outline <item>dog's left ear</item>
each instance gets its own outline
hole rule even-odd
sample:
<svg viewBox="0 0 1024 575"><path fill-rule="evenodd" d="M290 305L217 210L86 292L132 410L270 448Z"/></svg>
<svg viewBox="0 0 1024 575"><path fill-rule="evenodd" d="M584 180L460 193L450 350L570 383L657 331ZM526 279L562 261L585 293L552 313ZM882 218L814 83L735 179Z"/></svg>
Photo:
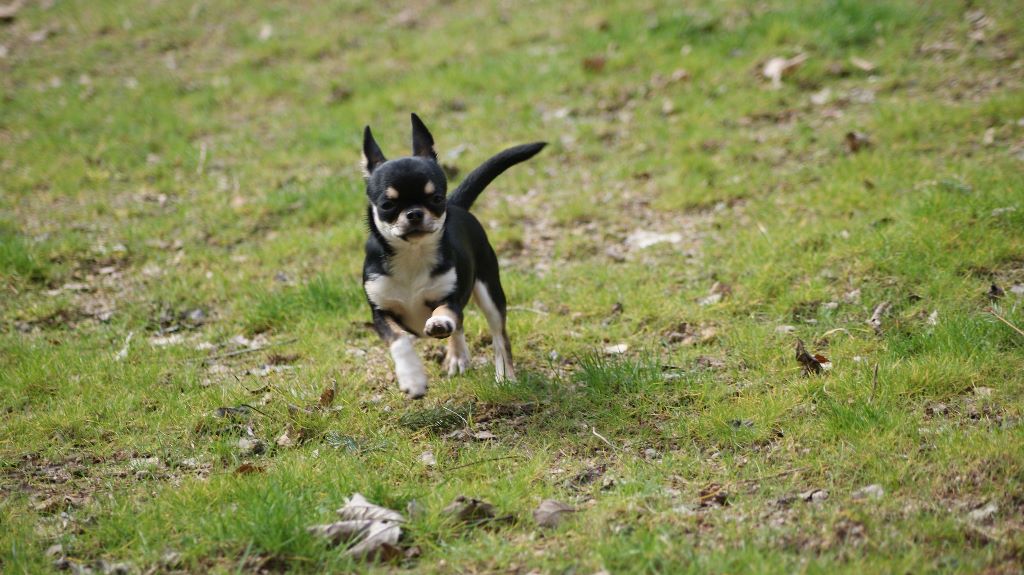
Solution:
<svg viewBox="0 0 1024 575"><path fill-rule="evenodd" d="M434 139L427 128L419 117L414 113L411 114L412 130L412 145L413 155L422 157L437 161L437 155L434 149Z"/></svg>

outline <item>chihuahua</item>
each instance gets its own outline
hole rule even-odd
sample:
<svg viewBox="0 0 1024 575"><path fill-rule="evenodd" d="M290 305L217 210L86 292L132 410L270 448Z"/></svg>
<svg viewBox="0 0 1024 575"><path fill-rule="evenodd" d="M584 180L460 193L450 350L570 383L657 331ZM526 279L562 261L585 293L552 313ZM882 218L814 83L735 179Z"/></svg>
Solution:
<svg viewBox="0 0 1024 575"><path fill-rule="evenodd" d="M481 224L468 210L484 188L505 170L536 155L546 144L541 142L517 146L502 151L473 170L451 194L447 194L447 179L437 160L433 137L417 115L412 113L412 156L387 161L368 126L364 130L363 159L368 200L367 219L369 230L363 272L363 287L372 312L374 329L389 344L400 390L415 400L423 397L428 387L426 371L412 344L415 338L424 335L439 339L449 338L443 367L450 376L462 373L468 368L470 356L463 328L463 311L472 295L487 321L495 353L495 377L498 381L515 379L509 339L506 330L506 299L500 282L498 260Z"/></svg>

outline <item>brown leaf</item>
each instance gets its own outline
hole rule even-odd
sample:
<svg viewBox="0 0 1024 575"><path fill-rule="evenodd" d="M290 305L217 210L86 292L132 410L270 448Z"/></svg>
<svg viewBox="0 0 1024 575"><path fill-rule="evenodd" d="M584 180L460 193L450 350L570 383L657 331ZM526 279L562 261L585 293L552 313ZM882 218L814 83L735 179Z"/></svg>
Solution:
<svg viewBox="0 0 1024 575"><path fill-rule="evenodd" d="M322 393L319 400L319 407L322 409L327 409L332 405L335 398L337 386L336 380L332 380L332 386L325 389Z"/></svg>
<svg viewBox="0 0 1024 575"><path fill-rule="evenodd" d="M828 369L823 366L823 362L818 359L819 357L827 362L828 360L822 356L811 356L806 350L802 340L797 339L796 346L796 359L803 367L805 374L820 374Z"/></svg>
<svg viewBox="0 0 1024 575"><path fill-rule="evenodd" d="M484 501L459 495L447 506L442 511L443 514L451 517L461 522L479 522L494 518L496 516L495 509L493 505Z"/></svg>
<svg viewBox="0 0 1024 575"><path fill-rule="evenodd" d="M863 149L870 147L872 144L870 137L865 133L857 131L851 131L846 133L845 138L845 142L847 149L850 153L856 153Z"/></svg>
<svg viewBox="0 0 1024 575"><path fill-rule="evenodd" d="M266 470L263 467L251 464L252 463L242 463L239 467L235 469L234 473L238 475L246 475L262 473Z"/></svg>
<svg viewBox="0 0 1024 575"><path fill-rule="evenodd" d="M710 483L699 491L698 495L700 507L723 506L727 505L729 496L722 485L717 483Z"/></svg>
<svg viewBox="0 0 1024 575"><path fill-rule="evenodd" d="M552 528L557 526L568 513L575 513L577 509L567 504L551 499L546 499L541 502L537 509L533 510L533 516L537 524L542 527Z"/></svg>
<svg viewBox="0 0 1024 575"><path fill-rule="evenodd" d="M1005 296L1005 291L1001 287L994 283L992 283L989 290L986 295L990 300L995 301Z"/></svg>
<svg viewBox="0 0 1024 575"><path fill-rule="evenodd" d="M764 65L761 72L764 77L771 81L772 86L776 88L781 87L781 82L783 77L803 64L808 58L808 54L802 53L792 58L788 58L775 57L768 60Z"/></svg>
<svg viewBox="0 0 1024 575"><path fill-rule="evenodd" d="M607 64L607 59L603 56L597 55L584 58L582 62L582 65L585 70L590 72L597 73L602 72Z"/></svg>

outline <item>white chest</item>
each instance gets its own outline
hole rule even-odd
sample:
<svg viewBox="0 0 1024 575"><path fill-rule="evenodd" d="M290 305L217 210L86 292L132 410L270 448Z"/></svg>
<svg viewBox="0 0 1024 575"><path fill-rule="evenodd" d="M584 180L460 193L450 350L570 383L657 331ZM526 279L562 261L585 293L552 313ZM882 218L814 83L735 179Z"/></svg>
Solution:
<svg viewBox="0 0 1024 575"><path fill-rule="evenodd" d="M454 267L437 276L431 276L433 262L392 262L392 274L371 276L363 286L371 302L379 308L397 315L407 327L422 335L425 322L429 319L433 310L427 302L434 304L446 297L455 289L457 276Z"/></svg>

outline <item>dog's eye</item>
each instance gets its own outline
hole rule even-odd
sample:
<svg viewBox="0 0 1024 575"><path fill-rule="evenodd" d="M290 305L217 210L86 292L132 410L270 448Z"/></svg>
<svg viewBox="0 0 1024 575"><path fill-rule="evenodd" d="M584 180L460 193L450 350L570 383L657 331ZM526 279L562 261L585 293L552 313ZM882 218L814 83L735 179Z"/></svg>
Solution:
<svg viewBox="0 0 1024 575"><path fill-rule="evenodd" d="M431 204L436 205L440 205L444 202L445 198L443 196L434 194L430 200Z"/></svg>
<svg viewBox="0 0 1024 575"><path fill-rule="evenodd" d="M390 201L384 201L379 204L379 208L384 211L389 211L395 207L394 203Z"/></svg>

